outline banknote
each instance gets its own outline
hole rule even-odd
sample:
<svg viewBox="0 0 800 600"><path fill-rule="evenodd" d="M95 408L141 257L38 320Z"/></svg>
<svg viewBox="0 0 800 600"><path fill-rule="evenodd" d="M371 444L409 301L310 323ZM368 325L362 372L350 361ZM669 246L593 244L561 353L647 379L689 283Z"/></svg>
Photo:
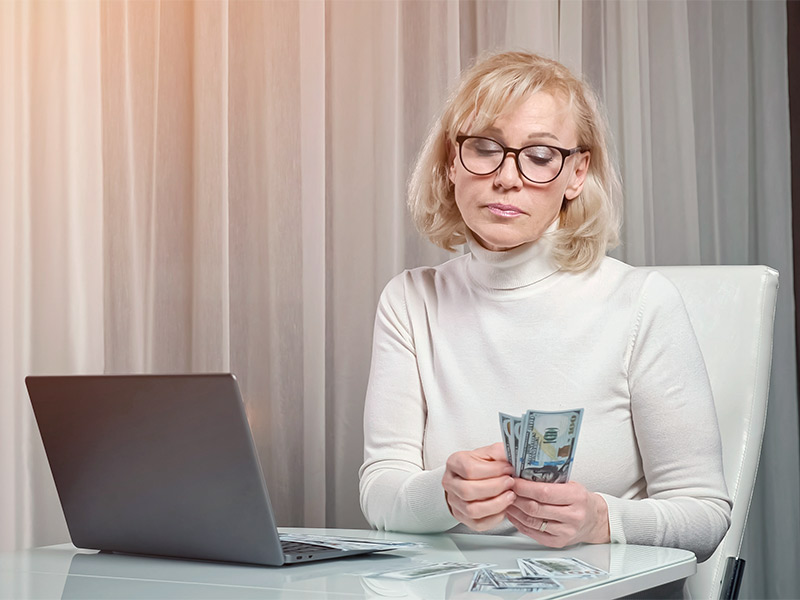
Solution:
<svg viewBox="0 0 800 600"><path fill-rule="evenodd" d="M412 580L443 575L447 575L460 572L486 568L493 565L486 563L456 562L441 562L437 563L422 563L413 567L396 570L390 570L367 574L362 576L371 577L376 577L405 580Z"/></svg>
<svg viewBox="0 0 800 600"><path fill-rule="evenodd" d="M571 557L550 557L548 558L522 558L517 560L520 571L527 576L538 577L567 578L580 578L593 577L603 575L607 575L607 572L591 565L577 558Z"/></svg>
<svg viewBox="0 0 800 600"><path fill-rule="evenodd" d="M517 569L480 569L474 576L469 588L471 592L477 591L510 590L518 592L535 592L560 589L564 586L557 581L548 577L529 576Z"/></svg>
<svg viewBox="0 0 800 600"><path fill-rule="evenodd" d="M509 461L512 465L516 465L516 458L517 443L521 429L522 422L522 418L502 413L499 413L500 423L506 454Z"/></svg>
<svg viewBox="0 0 800 600"><path fill-rule="evenodd" d="M569 480L582 419L583 408L564 411L549 412L528 410L523 417L517 418L500 412L500 423L503 442L516 476L534 481L565 483Z"/></svg>
<svg viewBox="0 0 800 600"><path fill-rule="evenodd" d="M426 547L428 545L423 542L412 542L378 539L342 537L334 536L299 533L282 533L280 537L282 541L296 542L313 544L346 550L377 549L414 549Z"/></svg>

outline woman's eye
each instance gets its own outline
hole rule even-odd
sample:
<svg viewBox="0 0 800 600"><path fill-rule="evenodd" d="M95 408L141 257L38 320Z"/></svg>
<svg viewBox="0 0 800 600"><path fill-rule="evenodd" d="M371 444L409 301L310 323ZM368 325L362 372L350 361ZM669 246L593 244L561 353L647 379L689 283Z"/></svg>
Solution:
<svg viewBox="0 0 800 600"><path fill-rule="evenodd" d="M555 153L551 148L544 146L539 147L531 147L526 149L522 154L525 160L529 161L537 165L546 165L555 159Z"/></svg>
<svg viewBox="0 0 800 600"><path fill-rule="evenodd" d="M482 155L487 156L502 152L502 148L497 145L490 142L479 142L474 145L474 150L478 153Z"/></svg>

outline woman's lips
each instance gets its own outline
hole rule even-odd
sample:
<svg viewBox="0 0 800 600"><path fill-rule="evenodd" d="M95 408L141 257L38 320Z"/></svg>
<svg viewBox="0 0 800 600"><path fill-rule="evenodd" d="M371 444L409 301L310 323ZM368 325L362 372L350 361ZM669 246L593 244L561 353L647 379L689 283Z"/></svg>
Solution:
<svg viewBox="0 0 800 600"><path fill-rule="evenodd" d="M524 214L520 209L512 205L498 204L490 204L485 207L494 215L507 218L511 218L521 216Z"/></svg>

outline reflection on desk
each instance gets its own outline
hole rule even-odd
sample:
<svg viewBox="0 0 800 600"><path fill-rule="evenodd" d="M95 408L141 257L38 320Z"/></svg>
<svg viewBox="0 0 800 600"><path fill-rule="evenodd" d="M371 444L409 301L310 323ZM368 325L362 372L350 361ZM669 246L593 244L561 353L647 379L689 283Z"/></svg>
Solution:
<svg viewBox="0 0 800 600"><path fill-rule="evenodd" d="M286 531L424 542L426 547L392 551L387 553L278 567L269 567L138 556L81 550L65 545L0 554L0 598L221 598L269 598L294 599L338 596L345 598L406 598L411 599L460 598L472 600L483 598L541 598L620 597L686 578L694 573L696 565L693 553L677 549L618 545L580 545L557 551L541 547L523 536L493 536L461 534L418 535L356 530L282 529ZM609 572L607 576L588 579L562 580L565 589L539 593L491 592L467 592L474 572L467 572L409 581L392 580L365 576L376 571L402 569L424 562L480 562L496 564L498 568L513 568L520 557L540 558L551 556L573 556Z"/></svg>

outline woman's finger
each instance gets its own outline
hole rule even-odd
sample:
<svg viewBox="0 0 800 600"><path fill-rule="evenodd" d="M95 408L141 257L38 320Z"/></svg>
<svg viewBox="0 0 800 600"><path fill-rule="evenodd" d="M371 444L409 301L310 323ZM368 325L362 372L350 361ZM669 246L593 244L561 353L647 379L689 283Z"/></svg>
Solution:
<svg viewBox="0 0 800 600"><path fill-rule="evenodd" d="M560 524L556 522L552 523L548 521L544 533L538 528L531 527L518 519L511 512L507 512L506 517L513 526L520 532L541 544L550 547L563 547L568 543L559 533Z"/></svg>
<svg viewBox="0 0 800 600"><path fill-rule="evenodd" d="M521 497L531 499L543 504L554 505L568 505L576 503L587 493L585 487L577 482L559 483L560 484L537 482L516 478L514 490L517 495Z"/></svg>
<svg viewBox="0 0 800 600"><path fill-rule="evenodd" d="M534 500L517 496L513 504L521 513L532 518L551 520L552 521L581 523L586 517L586 513L585 506L581 504L569 505L559 505L543 504Z"/></svg>
<svg viewBox="0 0 800 600"><path fill-rule="evenodd" d="M501 512L497 514L492 515L478 519L473 519L457 510L453 510L454 517L471 528L476 531L486 531L500 524L505 518L505 514Z"/></svg>
<svg viewBox="0 0 800 600"><path fill-rule="evenodd" d="M446 489L452 492L463 500L468 501L482 500L496 497L514 486L514 481L512 477L505 475L487 479L469 480L458 477L451 478L446 482L442 482Z"/></svg>
<svg viewBox="0 0 800 600"><path fill-rule="evenodd" d="M475 452L489 460L508 463L508 458L506 454L504 444L500 442L495 443L475 450Z"/></svg>
<svg viewBox="0 0 800 600"><path fill-rule="evenodd" d="M466 501L454 495L448 495L447 500L452 510L459 513L471 521L478 521L485 518L497 515L502 516L506 509L513 501L515 497L514 493L509 490L499 495L489 499L474 501Z"/></svg>
<svg viewBox="0 0 800 600"><path fill-rule="evenodd" d="M536 517L526 514L517 507L512 505L507 508L506 513L510 520L512 517L519 523L523 525L527 528L534 531L542 532L542 523L548 523L545 526L545 533L549 529L551 536L553 533L553 529L561 525L560 521L543 517Z"/></svg>
<svg viewBox="0 0 800 600"><path fill-rule="evenodd" d="M554 532L561 524L557 521L553 521L546 519L537 518L526 515L511 505L506 511L507 518L518 526L520 526L527 530L538 533L547 533L552 536ZM541 530L544 524L544 531Z"/></svg>
<svg viewBox="0 0 800 600"><path fill-rule="evenodd" d="M479 453L477 450L472 452L459 452L455 453L449 457L446 466L448 471L459 476L464 479L474 480L492 478L513 473L513 468L505 459L501 461L490 457L490 453Z"/></svg>

